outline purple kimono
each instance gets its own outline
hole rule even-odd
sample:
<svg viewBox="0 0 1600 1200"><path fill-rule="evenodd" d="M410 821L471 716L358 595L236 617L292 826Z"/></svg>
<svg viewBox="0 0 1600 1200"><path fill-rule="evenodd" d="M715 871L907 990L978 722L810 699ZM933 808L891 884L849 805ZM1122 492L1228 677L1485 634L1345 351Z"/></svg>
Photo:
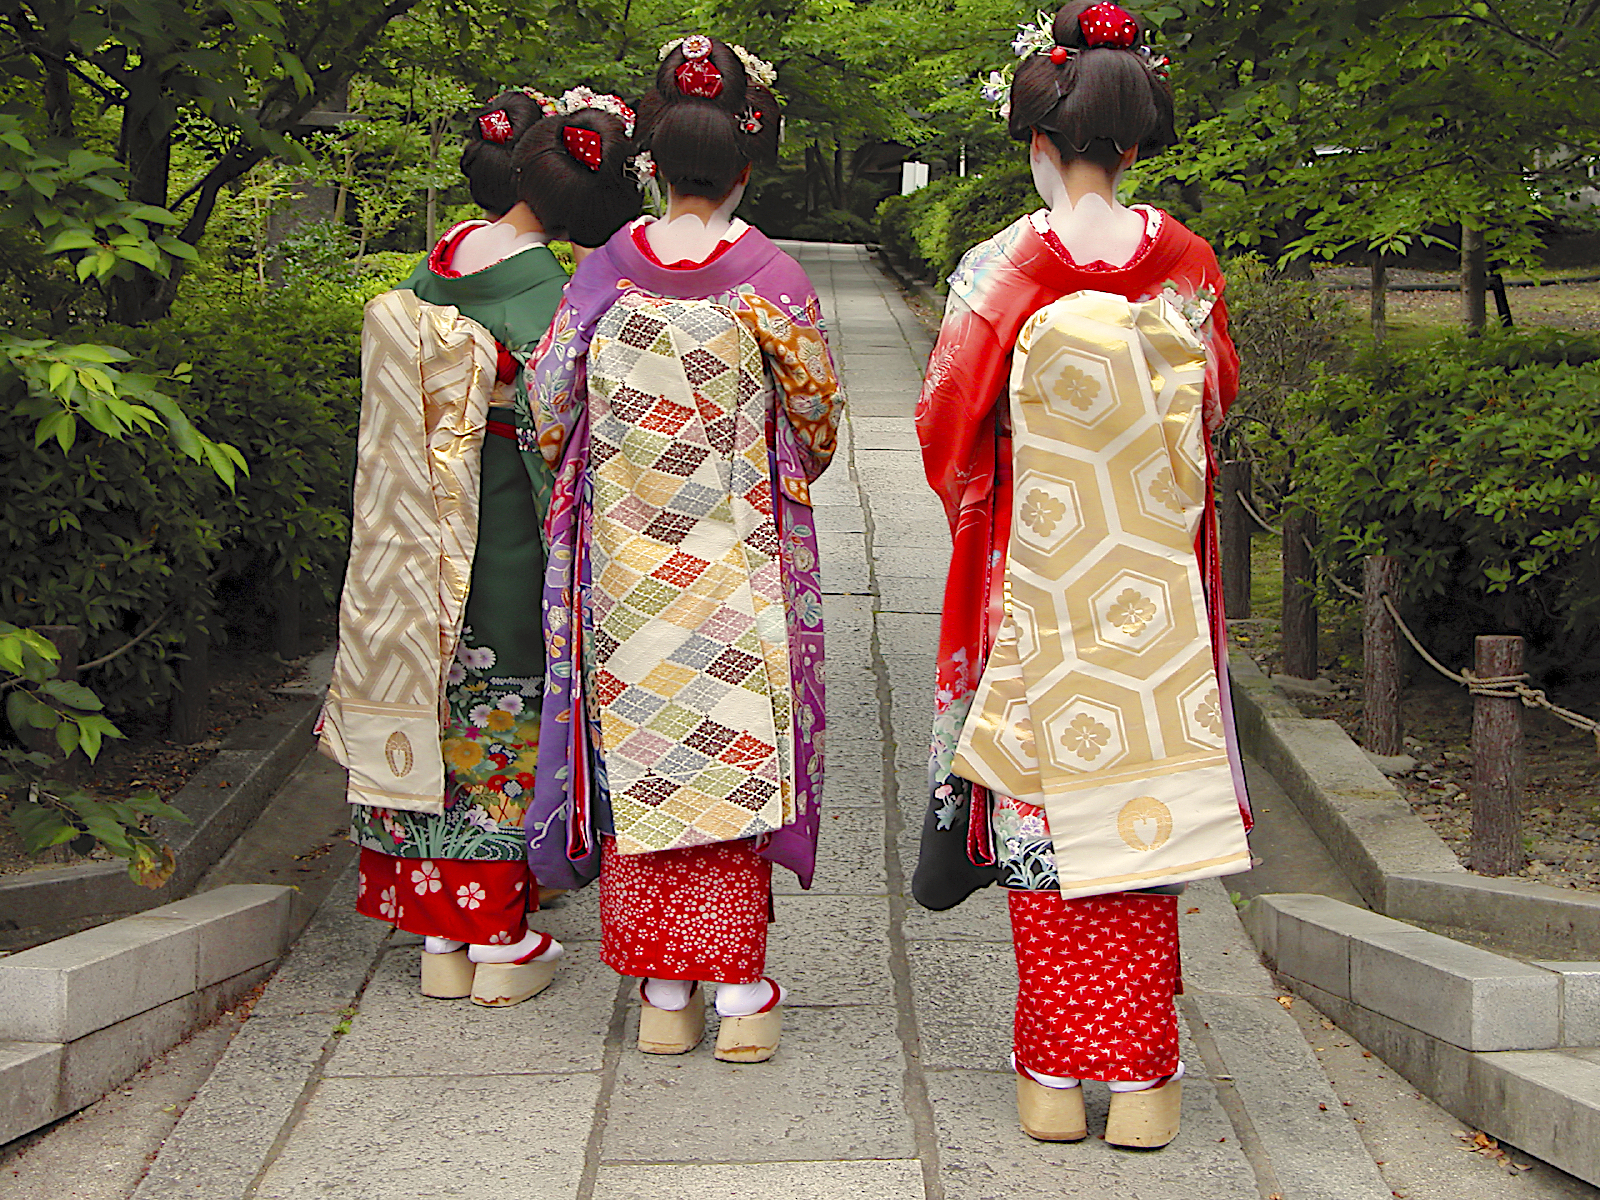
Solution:
<svg viewBox="0 0 1600 1200"><path fill-rule="evenodd" d="M828 353L816 293L799 265L756 229L748 229L701 267L665 267L643 250L632 226L625 228L582 262L525 376L527 388L518 398L519 440L524 453L541 453L557 473L546 528L549 544L543 603L548 663L535 797L525 817L530 869L544 886L576 887L593 879L599 870L592 807L598 736L583 697L583 591L588 587L589 453L587 354L597 321L621 298L631 293L678 299L706 299L728 308L758 342L777 399L768 424L768 445L785 602L795 749L795 820L756 840L759 854L795 872L803 888L810 886L814 868L823 774L823 637L819 561L808 486L831 461L844 399Z"/></svg>

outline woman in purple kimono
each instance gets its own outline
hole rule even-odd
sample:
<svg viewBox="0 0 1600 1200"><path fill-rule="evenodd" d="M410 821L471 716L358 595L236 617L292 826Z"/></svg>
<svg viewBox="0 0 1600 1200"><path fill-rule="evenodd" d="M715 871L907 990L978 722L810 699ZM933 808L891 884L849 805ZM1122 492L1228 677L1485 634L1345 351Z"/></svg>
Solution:
<svg viewBox="0 0 1600 1200"><path fill-rule="evenodd" d="M669 44L640 116L641 167L667 184L668 214L631 223L582 263L528 373L520 435L556 468L545 601L549 669L536 799L526 818L531 865L545 883L579 883L599 871L604 962L641 982L640 1050L683 1054L699 1043L705 1022L700 982L717 982L718 1059L763 1062L777 1047L782 988L763 975L773 862L792 870L808 888L814 866L823 758L822 611L809 487L831 460L843 399L823 335L817 295L798 264L733 214L755 162L775 158L780 117L772 68L740 48L697 34Z"/></svg>

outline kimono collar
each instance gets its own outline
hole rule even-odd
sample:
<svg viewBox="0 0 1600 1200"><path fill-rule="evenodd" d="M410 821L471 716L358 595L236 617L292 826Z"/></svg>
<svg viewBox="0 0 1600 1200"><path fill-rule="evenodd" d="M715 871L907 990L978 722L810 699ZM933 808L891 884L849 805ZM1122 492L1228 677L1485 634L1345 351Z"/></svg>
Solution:
<svg viewBox="0 0 1600 1200"><path fill-rule="evenodd" d="M624 227L581 265L568 288L568 300L581 309L603 298L607 305L620 291L636 289L660 296L687 299L701 299L732 292L783 255L781 250L756 228L748 228L728 250L701 267L686 269L665 267L648 259L634 243L630 227Z"/></svg>

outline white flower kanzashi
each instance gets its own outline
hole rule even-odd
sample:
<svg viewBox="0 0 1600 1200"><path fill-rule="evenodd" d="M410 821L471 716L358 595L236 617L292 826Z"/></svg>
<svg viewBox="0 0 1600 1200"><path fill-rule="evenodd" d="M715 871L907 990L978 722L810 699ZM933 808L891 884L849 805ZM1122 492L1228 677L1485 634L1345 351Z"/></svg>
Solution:
<svg viewBox="0 0 1600 1200"><path fill-rule="evenodd" d="M647 189L655 175L655 166L653 157L649 151L643 151L628 160L628 165L627 169L639 190L643 191Z"/></svg>
<svg viewBox="0 0 1600 1200"><path fill-rule="evenodd" d="M544 115L557 115L557 102L549 96L531 87L523 87L516 89L537 104Z"/></svg>
<svg viewBox="0 0 1600 1200"><path fill-rule="evenodd" d="M625 136L632 137L635 123L635 112L615 95L597 93L587 87L579 87L565 91L557 103L556 115L568 116L585 109L595 109L616 115L623 123Z"/></svg>
<svg viewBox="0 0 1600 1200"><path fill-rule="evenodd" d="M1018 58L1025 58L1034 53L1047 53L1056 46L1053 31L1054 17L1041 10L1036 12L1035 23L1019 23L1017 34L1013 40L1011 48Z"/></svg>
<svg viewBox="0 0 1600 1200"><path fill-rule="evenodd" d="M778 77L776 68L753 54L740 45L730 43L730 48L741 61L749 78L769 89L776 85Z"/></svg>

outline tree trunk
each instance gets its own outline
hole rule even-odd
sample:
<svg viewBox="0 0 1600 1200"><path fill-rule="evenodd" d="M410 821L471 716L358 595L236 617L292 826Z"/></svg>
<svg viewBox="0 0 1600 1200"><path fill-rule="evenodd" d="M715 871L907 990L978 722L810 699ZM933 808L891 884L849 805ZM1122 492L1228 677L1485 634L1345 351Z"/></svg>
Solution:
<svg viewBox="0 0 1600 1200"><path fill-rule="evenodd" d="M1482 333L1486 323L1486 275L1485 250L1482 231L1463 223L1461 230L1460 263L1460 279L1463 322L1470 335Z"/></svg>
<svg viewBox="0 0 1600 1200"><path fill-rule="evenodd" d="M845 200L844 158L841 145L836 141L833 156L833 187L836 207L842 210L846 207Z"/></svg>
<svg viewBox="0 0 1600 1200"><path fill-rule="evenodd" d="M136 71L128 84L128 99L123 112L117 156L128 171L128 196L134 202L166 208L168 201L172 122L165 95L165 77L150 69ZM142 267L134 267L131 276L110 280L110 319L122 325L140 325L164 315L173 300L161 277Z"/></svg>
<svg viewBox="0 0 1600 1200"><path fill-rule="evenodd" d="M1240 497L1249 495L1251 484L1250 463L1244 459L1221 462L1218 474L1216 503L1218 512L1224 612L1227 619L1249 618L1251 614L1251 524Z"/></svg>
<svg viewBox="0 0 1600 1200"><path fill-rule="evenodd" d="M1286 506L1282 521L1282 603L1281 624L1284 673L1295 678L1314 679L1318 677L1318 617L1315 600L1316 566L1307 542L1315 533L1315 520L1311 513L1292 501Z"/></svg>
<svg viewBox="0 0 1600 1200"><path fill-rule="evenodd" d="M1386 316L1387 308L1387 267L1381 255L1374 255L1370 265L1370 324L1374 342L1381 345L1386 338L1387 328Z"/></svg>
<svg viewBox="0 0 1600 1200"><path fill-rule="evenodd" d="M1503 277L1500 271L1496 269L1488 272L1487 285L1493 295L1498 316L1503 327L1512 327L1514 322Z"/></svg>
<svg viewBox="0 0 1600 1200"><path fill-rule="evenodd" d="M1398 605L1402 565L1399 559L1387 556L1368 556L1364 563L1363 650L1364 654L1363 715L1363 741L1366 749L1377 755L1391 757L1400 755L1404 749L1399 699L1400 687L1400 634L1382 599L1387 596Z"/></svg>
<svg viewBox="0 0 1600 1200"><path fill-rule="evenodd" d="M1522 869L1524 858L1521 837L1524 782L1524 755L1521 702L1517 699L1475 695L1472 736L1473 774L1471 789L1472 820L1469 858L1472 870L1487 875L1510 875ZM1475 638L1475 674L1483 679L1522 675L1523 640L1520 636L1488 635Z"/></svg>

